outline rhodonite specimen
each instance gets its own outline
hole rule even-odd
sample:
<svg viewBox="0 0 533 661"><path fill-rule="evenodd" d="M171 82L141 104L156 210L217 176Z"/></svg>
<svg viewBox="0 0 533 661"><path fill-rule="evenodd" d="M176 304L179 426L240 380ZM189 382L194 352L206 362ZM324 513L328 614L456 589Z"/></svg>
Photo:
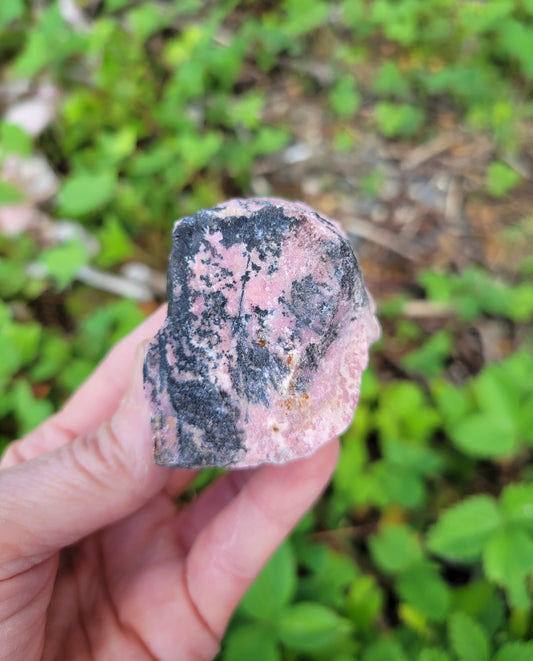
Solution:
<svg viewBox="0 0 533 661"><path fill-rule="evenodd" d="M213 466L246 467L266 463L282 463L308 455L348 427L357 404L362 370L367 366L369 346L380 333L353 249L339 224L302 204L273 198L234 199L175 222L168 271L168 317L148 347L144 367L144 386L151 413L155 463L190 468Z"/></svg>

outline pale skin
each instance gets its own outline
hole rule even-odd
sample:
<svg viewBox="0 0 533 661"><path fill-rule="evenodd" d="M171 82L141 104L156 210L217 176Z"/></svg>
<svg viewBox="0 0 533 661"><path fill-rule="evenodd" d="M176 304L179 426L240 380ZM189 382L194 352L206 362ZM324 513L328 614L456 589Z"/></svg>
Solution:
<svg viewBox="0 0 533 661"><path fill-rule="evenodd" d="M9 446L0 465L0 659L12 661L53 660L202 661L215 658L232 612L270 555L321 493L330 478L338 456L338 441L328 443L311 457L282 466L266 466L252 470L226 472L187 506L179 506L176 500L197 474L191 471L158 467L152 462L149 417L142 391L142 341L154 334L166 313L161 309L117 345L62 410L29 435Z"/></svg>

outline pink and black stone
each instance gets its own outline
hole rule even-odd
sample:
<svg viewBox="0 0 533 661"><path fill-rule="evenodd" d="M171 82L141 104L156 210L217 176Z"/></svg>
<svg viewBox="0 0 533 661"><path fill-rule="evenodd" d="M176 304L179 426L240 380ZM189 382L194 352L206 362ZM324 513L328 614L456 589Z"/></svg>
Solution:
<svg viewBox="0 0 533 661"><path fill-rule="evenodd" d="M161 329L150 343L144 363L144 386L151 413L155 463L162 465L197 469L212 466L247 467L265 463L284 463L313 453L317 448L345 430L351 422L359 395L361 375L367 364L369 345L379 337L379 327L352 248L339 223L320 215L303 204L273 198L234 199L176 222L173 229L173 241L168 270L168 315Z"/></svg>

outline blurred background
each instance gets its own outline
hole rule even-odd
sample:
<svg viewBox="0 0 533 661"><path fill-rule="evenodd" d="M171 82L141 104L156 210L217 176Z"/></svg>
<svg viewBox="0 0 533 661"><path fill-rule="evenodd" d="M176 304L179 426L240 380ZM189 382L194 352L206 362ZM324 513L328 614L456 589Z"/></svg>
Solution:
<svg viewBox="0 0 533 661"><path fill-rule="evenodd" d="M533 503L533 0L266 0L262 2L227 0L0 0L0 447L42 422L84 379L109 348L163 301L172 220L232 196L274 195L300 200L341 221L352 236L383 326L383 338L374 346L355 423L345 436L338 470L326 494L264 570L232 621L219 658L224 661L328 660L399 661L532 661ZM212 477L207 471L187 494L191 497Z"/></svg>

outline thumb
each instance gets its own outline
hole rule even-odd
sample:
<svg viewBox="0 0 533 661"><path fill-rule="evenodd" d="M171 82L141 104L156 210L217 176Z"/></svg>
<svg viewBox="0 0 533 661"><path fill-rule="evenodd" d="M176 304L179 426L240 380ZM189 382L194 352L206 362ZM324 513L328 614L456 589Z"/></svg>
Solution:
<svg viewBox="0 0 533 661"><path fill-rule="evenodd" d="M53 451L10 468L0 471L0 564L26 557L47 554L75 542L100 528L126 516L140 507L164 486L169 470L155 465L152 460L152 443L148 411L142 389L142 371L143 347L139 346L129 389L112 418L94 430Z"/></svg>

